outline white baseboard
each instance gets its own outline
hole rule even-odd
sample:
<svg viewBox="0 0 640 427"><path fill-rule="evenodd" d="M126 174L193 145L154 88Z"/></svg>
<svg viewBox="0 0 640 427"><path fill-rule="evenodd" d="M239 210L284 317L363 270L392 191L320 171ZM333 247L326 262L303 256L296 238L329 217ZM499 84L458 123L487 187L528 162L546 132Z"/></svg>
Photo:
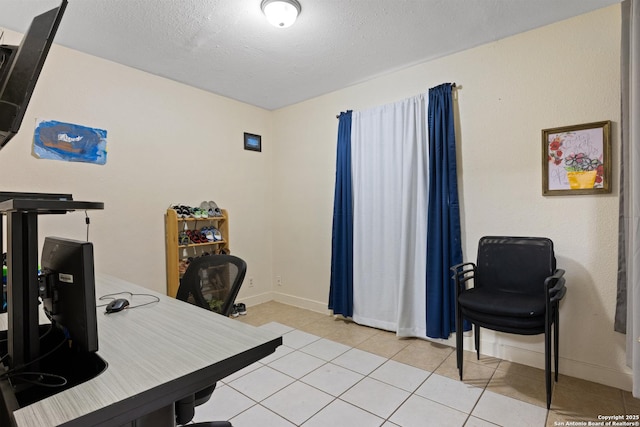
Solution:
<svg viewBox="0 0 640 427"><path fill-rule="evenodd" d="M627 371L622 371L582 361L567 358L559 356L559 374L565 375L621 389L627 391L631 391L632 387L632 373L630 369ZM481 355L493 357L545 370L544 349L538 350L527 349L493 341L485 341L481 339L480 345ZM473 344L473 337L465 335L464 342L464 349L475 352L475 348ZM450 339L453 343L455 348L455 340Z"/></svg>
<svg viewBox="0 0 640 427"><path fill-rule="evenodd" d="M244 303L248 307L249 307L275 300L273 292L266 292L261 294L248 297L245 297L237 299L236 302L240 302Z"/></svg>
<svg viewBox="0 0 640 427"><path fill-rule="evenodd" d="M630 369L622 371L577 360L568 359L561 356L559 360L559 374L566 375L629 391L632 389L632 374ZM544 351L533 350L488 340L480 340L481 356L495 357L501 359L544 370ZM267 292L262 294L242 299L247 306L255 305L274 300L286 304L324 314L331 314L326 302L320 302L277 292ZM467 351L475 351L472 334L466 333L464 337L463 346ZM446 340L431 340L455 348L455 334Z"/></svg>
<svg viewBox="0 0 640 427"><path fill-rule="evenodd" d="M327 303L325 302L323 303L316 301L298 297L287 294L275 292L273 293L275 301L312 311L324 314L331 314L331 311L327 307Z"/></svg>
<svg viewBox="0 0 640 427"><path fill-rule="evenodd" d="M320 313L325 314L331 314L331 311L327 309L327 304L282 293L274 292L266 292L261 294L247 297L239 298L235 301L244 303L249 307L271 301L274 301Z"/></svg>

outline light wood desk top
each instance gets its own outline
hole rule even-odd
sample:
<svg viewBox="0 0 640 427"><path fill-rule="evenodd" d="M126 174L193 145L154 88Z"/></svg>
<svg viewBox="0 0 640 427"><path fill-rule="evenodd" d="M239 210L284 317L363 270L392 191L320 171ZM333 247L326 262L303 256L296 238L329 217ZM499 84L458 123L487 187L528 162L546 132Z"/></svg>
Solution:
<svg viewBox="0 0 640 427"><path fill-rule="evenodd" d="M107 315L104 307L98 307L99 356L107 362L108 369L93 379L13 412L17 427L72 426L107 426L122 425L143 415L164 407L192 392L199 390L273 352L283 341L277 334L247 325L110 276L97 276L96 281L96 297L117 292L131 292L135 294L151 294L160 298L160 302ZM134 306L155 300L151 297L122 295ZM108 301L98 301L97 305L105 305Z"/></svg>

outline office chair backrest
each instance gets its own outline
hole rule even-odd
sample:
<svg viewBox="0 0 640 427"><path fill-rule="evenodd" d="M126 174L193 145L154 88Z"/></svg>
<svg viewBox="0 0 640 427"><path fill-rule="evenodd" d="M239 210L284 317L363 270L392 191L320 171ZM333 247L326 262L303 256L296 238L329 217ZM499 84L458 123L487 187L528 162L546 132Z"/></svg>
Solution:
<svg viewBox="0 0 640 427"><path fill-rule="evenodd" d="M527 294L539 294L544 291L542 285L547 277L553 274L556 268L556 261L554 256L553 243L549 238L527 237L508 237L488 236L480 239L478 251L476 278L473 286L480 286L498 291L516 292Z"/></svg>
<svg viewBox="0 0 640 427"><path fill-rule="evenodd" d="M209 255L196 258L190 263L181 280L176 298L216 312L225 316L230 315L233 308L233 304L245 277L247 266L243 260L233 255Z"/></svg>

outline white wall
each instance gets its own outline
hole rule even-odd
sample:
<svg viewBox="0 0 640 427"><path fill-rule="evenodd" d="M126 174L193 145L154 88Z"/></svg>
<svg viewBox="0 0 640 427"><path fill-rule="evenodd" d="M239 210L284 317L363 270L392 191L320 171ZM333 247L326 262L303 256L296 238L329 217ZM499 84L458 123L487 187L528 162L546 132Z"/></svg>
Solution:
<svg viewBox="0 0 640 427"><path fill-rule="evenodd" d="M326 310L329 288L331 233L337 128L336 114L347 109L358 110L412 96L444 82L457 82L459 180L462 209L463 248L466 260L475 260L478 238L489 234L547 236L554 241L559 267L567 270L568 295L561 308L561 372L629 390L631 377L624 363L624 336L613 331L616 288L617 250L618 167L614 166L613 191L610 195L543 197L541 179L541 129L605 120L613 121L613 165L619 164L620 10L618 5L413 67L274 112L273 125L275 145L273 154L274 214L273 273L282 277L282 287L274 286L276 299L321 311ZM483 353L543 368L543 338L496 334L485 330L482 334Z"/></svg>
<svg viewBox="0 0 640 427"><path fill-rule="evenodd" d="M54 45L46 62L20 131L0 153L0 189L7 191L50 192L72 193L76 200L100 201L105 203L104 211L89 212L91 219L90 239L94 242L96 271L115 275L161 292L166 290L164 214L169 205L178 203L197 205L204 200L212 200L230 212L230 244L232 252L244 258L249 266L248 275L254 278L254 288L243 287L239 296L271 294L271 264L272 184L270 174L272 151L270 112L75 51ZM30 154L35 118L51 119L106 129L108 133L108 158L105 166L37 159ZM85 237L84 211L61 216L41 217L39 236L54 235L80 239ZM262 135L263 152L259 153L243 150L243 131ZM22 35L6 32L5 43L18 44Z"/></svg>

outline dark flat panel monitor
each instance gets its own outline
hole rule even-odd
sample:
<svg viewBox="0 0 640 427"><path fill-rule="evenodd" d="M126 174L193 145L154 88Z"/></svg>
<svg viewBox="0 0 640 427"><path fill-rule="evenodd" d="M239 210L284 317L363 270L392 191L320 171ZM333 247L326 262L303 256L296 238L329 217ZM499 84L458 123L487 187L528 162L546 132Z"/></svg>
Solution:
<svg viewBox="0 0 640 427"><path fill-rule="evenodd" d="M0 148L4 147L19 129L36 84L67 4L67 0L63 0L60 6L35 17L19 46L0 46Z"/></svg>
<svg viewBox="0 0 640 427"><path fill-rule="evenodd" d="M55 237L45 237L41 258L42 279L40 286L40 294L43 301L45 313L67 336L71 341L72 347L81 352L94 352L98 350L93 247L93 243Z"/></svg>

